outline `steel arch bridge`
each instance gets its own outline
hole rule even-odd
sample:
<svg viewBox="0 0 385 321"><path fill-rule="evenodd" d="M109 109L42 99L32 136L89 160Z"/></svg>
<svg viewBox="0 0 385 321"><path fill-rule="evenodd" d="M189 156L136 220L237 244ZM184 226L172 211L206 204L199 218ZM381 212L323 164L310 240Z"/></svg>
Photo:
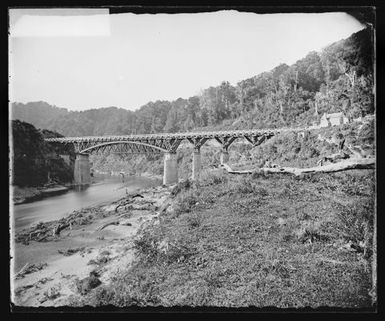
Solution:
<svg viewBox="0 0 385 321"><path fill-rule="evenodd" d="M201 163L200 148L209 140L214 139L222 146L221 163L227 163L229 158L228 149L233 142L238 139L244 139L250 143L254 147L259 145L270 138L282 132L302 132L309 129L304 128L282 128L278 129L238 130L226 131L204 132L176 133L167 133L143 135L107 136L94 136L72 137L50 138L44 140L53 144L61 144L74 146L77 157L77 162L75 162L75 182L82 184L89 181L89 168L88 155L91 153L120 153L128 154L150 153L165 153L164 164L164 184L171 184L178 181L177 174L177 165L176 152L182 141L186 140L192 144L194 148L193 159L193 179L199 179Z"/></svg>
<svg viewBox="0 0 385 321"><path fill-rule="evenodd" d="M175 153L180 144L183 140L187 140L193 145L195 149L199 149L207 140L214 139L221 144L223 149L227 150L232 143L237 139L241 138L245 139L254 146L258 145L277 134L286 131L304 131L304 128L285 128L281 129L244 130L186 133L170 133L142 135L108 136L92 136L72 137L50 138L44 140L51 143L69 144L75 146L75 153L87 153L103 151L111 151L133 153L155 153L164 152ZM125 147L121 149L117 148L118 144Z"/></svg>

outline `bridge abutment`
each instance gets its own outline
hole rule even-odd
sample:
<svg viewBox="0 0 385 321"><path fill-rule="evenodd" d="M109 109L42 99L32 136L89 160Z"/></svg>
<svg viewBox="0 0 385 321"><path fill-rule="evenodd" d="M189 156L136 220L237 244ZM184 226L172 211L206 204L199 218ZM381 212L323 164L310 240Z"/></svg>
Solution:
<svg viewBox="0 0 385 321"><path fill-rule="evenodd" d="M196 181L199 180L201 171L201 155L200 150L198 150L194 149L193 155L192 166L192 180Z"/></svg>
<svg viewBox="0 0 385 321"><path fill-rule="evenodd" d="M176 153L172 153L168 152L164 154L164 163L163 184L166 185L170 185L178 183L178 172L177 161L177 157Z"/></svg>
<svg viewBox="0 0 385 321"><path fill-rule="evenodd" d="M74 183L77 185L82 185L89 184L91 183L90 168L89 155L87 154L76 154L75 164L74 169Z"/></svg>

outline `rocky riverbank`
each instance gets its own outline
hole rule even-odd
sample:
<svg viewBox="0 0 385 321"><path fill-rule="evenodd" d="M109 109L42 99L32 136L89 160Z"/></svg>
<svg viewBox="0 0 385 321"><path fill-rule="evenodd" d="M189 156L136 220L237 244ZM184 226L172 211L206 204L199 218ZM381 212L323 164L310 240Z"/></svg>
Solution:
<svg viewBox="0 0 385 321"><path fill-rule="evenodd" d="M111 278L117 271L130 265L134 258L134 253L132 247L133 241L138 231L147 222L157 219L159 214L167 208L170 189L162 187L153 187L136 194L132 194L117 201L75 211L67 217L55 221L40 223L17 233L14 238L14 259L12 263L12 302L17 306L62 306L102 284L108 284Z"/></svg>

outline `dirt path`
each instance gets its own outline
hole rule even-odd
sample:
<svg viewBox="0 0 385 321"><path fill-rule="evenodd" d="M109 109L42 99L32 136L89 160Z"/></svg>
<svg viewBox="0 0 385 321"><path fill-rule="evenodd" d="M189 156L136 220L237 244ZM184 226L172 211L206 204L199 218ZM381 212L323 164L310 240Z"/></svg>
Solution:
<svg viewBox="0 0 385 321"><path fill-rule="evenodd" d="M15 243L14 260L13 264L14 268L12 287L12 302L19 306L60 306L67 305L70 297L72 300L81 295L81 291L86 291L100 284L107 284L113 275L121 269L127 268L134 261L133 239L142 225L147 221L157 219L158 215L157 211L169 195L169 189L158 187L154 187L141 192L144 198L133 202L134 209L128 209L123 206L116 211L116 202L100 206L100 212L104 214L95 219L88 225L79 225L63 230L57 238L47 242L40 242L32 241L27 245L20 243ZM18 277L16 273L26 266L32 268L37 266L41 269ZM115 224L101 228L111 222ZM146 210L138 208L145 208L145 204L149 205ZM96 283L91 283L97 279Z"/></svg>

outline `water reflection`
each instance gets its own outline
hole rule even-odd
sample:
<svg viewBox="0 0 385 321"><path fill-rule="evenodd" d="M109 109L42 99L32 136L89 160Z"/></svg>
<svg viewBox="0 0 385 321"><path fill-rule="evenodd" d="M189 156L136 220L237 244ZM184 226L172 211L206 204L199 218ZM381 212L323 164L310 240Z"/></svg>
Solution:
<svg viewBox="0 0 385 321"><path fill-rule="evenodd" d="M86 184L82 185L74 185L72 189L77 192L81 192L87 190L90 186L90 184Z"/></svg>

